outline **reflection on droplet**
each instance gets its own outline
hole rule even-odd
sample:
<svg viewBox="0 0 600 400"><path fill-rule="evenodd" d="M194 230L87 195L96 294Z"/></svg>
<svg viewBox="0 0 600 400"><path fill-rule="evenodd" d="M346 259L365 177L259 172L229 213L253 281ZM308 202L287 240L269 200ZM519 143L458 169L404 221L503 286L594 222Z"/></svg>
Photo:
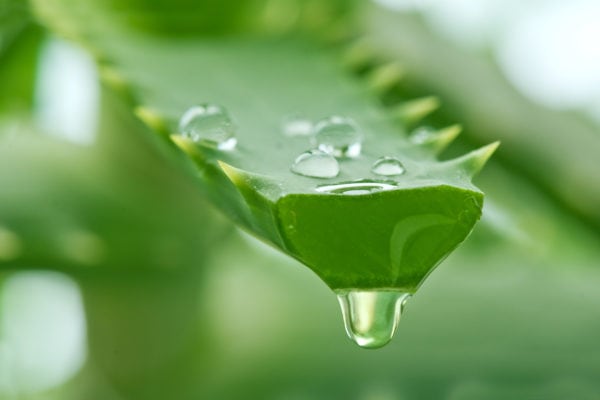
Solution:
<svg viewBox="0 0 600 400"><path fill-rule="evenodd" d="M297 116L291 116L286 119L283 124L283 133L287 136L309 136L313 134L313 123L309 119Z"/></svg>
<svg viewBox="0 0 600 400"><path fill-rule="evenodd" d="M316 191L323 193L351 195L355 195L370 194L376 192L395 189L397 186L391 183L368 180L356 180L358 181L343 182L325 185L321 185L316 188Z"/></svg>
<svg viewBox="0 0 600 400"><path fill-rule="evenodd" d="M320 150L312 150L305 152L298 156L291 167L291 171L299 175L317 178L331 178L336 177L339 173L339 165L336 159L332 155Z"/></svg>
<svg viewBox="0 0 600 400"><path fill-rule="evenodd" d="M405 304L411 295L407 292L392 290L365 290L353 289L337 291L338 298L343 316L346 333L358 346L365 348L378 348L387 344L393 336L398 324Z"/></svg>
<svg viewBox="0 0 600 400"><path fill-rule="evenodd" d="M315 127L315 132L314 141L318 148L337 157L357 157L361 154L362 140L362 135L354 121L348 118L337 116L333 116L319 122Z"/></svg>
<svg viewBox="0 0 600 400"><path fill-rule="evenodd" d="M395 176L404 174L406 170L404 166L401 161L396 158L392 157L382 157L375 161L372 167L372 172L378 175L385 176Z"/></svg>
<svg viewBox="0 0 600 400"><path fill-rule="evenodd" d="M435 136L436 130L430 127L424 126L416 129L411 133L410 138L411 141L416 144L422 144L428 142L431 138Z"/></svg>
<svg viewBox="0 0 600 400"><path fill-rule="evenodd" d="M233 150L238 142L235 136L236 128L226 109L221 106L213 104L205 104L189 108L182 116L179 123L179 130L182 135L188 137L195 142L217 148L221 150Z"/></svg>

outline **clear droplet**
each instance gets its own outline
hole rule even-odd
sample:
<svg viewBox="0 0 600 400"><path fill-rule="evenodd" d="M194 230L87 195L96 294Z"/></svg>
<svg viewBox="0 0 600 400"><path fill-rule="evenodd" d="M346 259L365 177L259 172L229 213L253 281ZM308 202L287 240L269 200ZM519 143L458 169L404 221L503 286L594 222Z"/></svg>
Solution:
<svg viewBox="0 0 600 400"><path fill-rule="evenodd" d="M348 337L361 347L366 348L378 348L387 344L393 336L398 324L405 304L411 295L405 292L392 290L346 290L337 292L338 300L342 311L345 329Z"/></svg>
<svg viewBox="0 0 600 400"><path fill-rule="evenodd" d="M361 154L362 140L362 136L356 124L351 119L338 116L333 116L318 122L314 129L315 134L314 139L316 146L321 150L337 157L357 157Z"/></svg>
<svg viewBox="0 0 600 400"><path fill-rule="evenodd" d="M221 150L230 150L234 149L237 143L235 136L236 128L226 109L221 106L213 104L204 104L189 108L180 119L179 126L180 133L184 136L188 137L195 142L217 148Z"/></svg>
<svg viewBox="0 0 600 400"><path fill-rule="evenodd" d="M428 142L431 138L435 136L436 132L433 128L427 126L423 126L416 129L411 133L410 138L411 141L416 144L422 144Z"/></svg>
<svg viewBox="0 0 600 400"><path fill-rule="evenodd" d="M351 195L357 195L368 194L381 191L394 189L398 187L391 183L366 180L359 180L357 181L343 182L325 185L321 185L316 188L316 191L324 193Z"/></svg>
<svg viewBox="0 0 600 400"><path fill-rule="evenodd" d="M317 149L305 152L298 156L291 167L291 171L299 175L317 178L331 178L336 177L339 173L339 165L336 159L332 155Z"/></svg>
<svg viewBox="0 0 600 400"><path fill-rule="evenodd" d="M383 176L395 176L404 174L406 170L404 166L401 161L396 158L392 157L382 157L376 160L371 169L373 173Z"/></svg>
<svg viewBox="0 0 600 400"><path fill-rule="evenodd" d="M297 116L291 116L284 121L283 126L283 133L287 136L309 136L313 134L313 129L314 127L312 121L306 118L301 117Z"/></svg>

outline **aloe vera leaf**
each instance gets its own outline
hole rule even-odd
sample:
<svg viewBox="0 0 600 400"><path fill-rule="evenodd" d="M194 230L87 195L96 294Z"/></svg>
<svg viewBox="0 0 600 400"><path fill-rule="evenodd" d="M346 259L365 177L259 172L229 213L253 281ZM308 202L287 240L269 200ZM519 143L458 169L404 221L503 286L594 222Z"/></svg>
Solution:
<svg viewBox="0 0 600 400"><path fill-rule="evenodd" d="M107 80L129 98L138 115L159 134L177 144L198 168L199 182L206 196L244 228L307 265L332 288L396 288L413 292L436 265L466 238L481 214L483 195L470 181L493 152L496 143L455 160L440 162L436 161L430 145L412 143L404 134L406 117L422 117L422 108L405 107L402 117L383 107L373 92L381 89L351 75L343 66L341 52L301 35L292 36L163 38L126 30L121 27L93 25L84 35L74 35L96 53L112 61L104 67ZM358 158L340 160L341 173L332 179L317 179L294 174L289 168L298 155L314 146L308 138L287 138L282 133L281 123L291 114L301 114L314 121L334 115L349 116L358 124L364 137L362 154ZM225 106L238 126L238 147L233 151L224 151L200 145L178 134L177 121L189 106L207 102ZM383 180L371 172L371 166L380 156L394 156L402 160L407 172L393 182L396 188L358 196L319 193L316 186L364 179ZM73 27L77 20L71 11L62 9L56 1L51 15L40 12L47 23L59 31L65 26ZM67 33L85 30L81 25ZM404 226L411 231L401 232Z"/></svg>
<svg viewBox="0 0 600 400"><path fill-rule="evenodd" d="M468 128L463 135L473 143L484 143L490 140L501 140L505 151L501 154L506 164L541 188L569 210L596 228L600 227L600 176L597 172L598 168L597 156L600 152L600 143L597 125L590 119L572 112L559 112L535 103L526 98L511 85L493 60L460 48L431 31L416 17L383 9L372 2L363 7L363 29L367 34L362 43L363 49L369 49L371 58L382 54L403 64L408 83L405 89L417 92L424 87L434 90L442 98L447 115L457 118Z"/></svg>

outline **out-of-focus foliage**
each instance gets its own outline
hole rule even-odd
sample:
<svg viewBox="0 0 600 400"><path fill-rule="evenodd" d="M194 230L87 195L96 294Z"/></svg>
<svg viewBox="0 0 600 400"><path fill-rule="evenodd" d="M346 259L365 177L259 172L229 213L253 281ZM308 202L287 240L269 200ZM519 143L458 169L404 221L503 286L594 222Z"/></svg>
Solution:
<svg viewBox="0 0 600 400"><path fill-rule="evenodd" d="M340 0L264 0L230 1L208 0L209 1L177 0L167 2L163 0L116 0L73 3L69 1L51 2L32 0L37 13L54 22L61 32L75 39L93 39L95 35L105 33L108 26L113 28L118 27L126 31L133 29L154 35L171 37L200 36L238 36L242 34L257 34L261 35L269 33L335 31L336 24L353 17L354 1Z"/></svg>
<svg viewBox="0 0 600 400"><path fill-rule="evenodd" d="M135 120L119 116L118 107L113 107L116 111L106 115L106 131L110 136L102 137L99 146L89 148L63 142L44 135L36 135L31 127L22 124L13 130L11 135L2 139L0 150L0 178L2 186L0 217L4 228L18 232L21 251L8 261L12 267L37 267L70 270L83 266L106 269L153 268L181 268L192 269L204 259L203 253L208 246L218 241L223 232L218 226L211 210L187 175L167 167L164 152L140 138L140 128ZM123 145L122 151L111 150Z"/></svg>
<svg viewBox="0 0 600 400"><path fill-rule="evenodd" d="M42 33L32 22L28 7L25 2L12 0L0 0L0 111L7 109L14 113L21 111L27 112L32 106L36 64L39 49L38 45L41 39Z"/></svg>

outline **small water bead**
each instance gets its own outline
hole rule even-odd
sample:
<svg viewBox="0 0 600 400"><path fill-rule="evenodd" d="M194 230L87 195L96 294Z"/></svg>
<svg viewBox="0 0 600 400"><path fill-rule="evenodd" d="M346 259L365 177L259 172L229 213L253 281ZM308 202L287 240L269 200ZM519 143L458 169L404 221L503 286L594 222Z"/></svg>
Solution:
<svg viewBox="0 0 600 400"><path fill-rule="evenodd" d="M340 170L338 162L332 155L317 149L305 152L298 156L291 167L291 171L299 175L317 178L332 178L337 176Z"/></svg>
<svg viewBox="0 0 600 400"><path fill-rule="evenodd" d="M283 131L286 136L294 137L295 136L309 136L313 134L313 129L314 127L312 121L306 118L295 116L293 116L286 119L283 124Z"/></svg>
<svg viewBox="0 0 600 400"><path fill-rule="evenodd" d="M382 157L376 160L371 169L373 173L383 176L396 176L404 174L407 171L401 161L396 158L392 157Z"/></svg>
<svg viewBox="0 0 600 400"><path fill-rule="evenodd" d="M370 194L376 192L394 189L398 187L390 183L367 180L359 180L357 181L344 182L326 185L321 185L316 188L316 192L349 195L355 195Z"/></svg>
<svg viewBox="0 0 600 400"><path fill-rule="evenodd" d="M314 141L317 147L321 150L331 154L337 157L347 157L352 158L357 157L361 154L362 140L362 135L354 121L348 118L337 116L332 116L317 123L314 129L315 134Z"/></svg>
<svg viewBox="0 0 600 400"><path fill-rule="evenodd" d="M421 144L425 143L435 136L436 132L433 128L425 126L416 129L411 133L410 138L412 142L417 144Z"/></svg>
<svg viewBox="0 0 600 400"><path fill-rule="evenodd" d="M336 292L343 316L345 329L348 337L361 347L366 348L378 348L387 344L394 335L406 302L412 296L407 292L393 290L345 290Z"/></svg>
<svg viewBox="0 0 600 400"><path fill-rule="evenodd" d="M235 136L236 128L226 109L221 106L213 104L204 104L189 108L180 119L179 126L180 133L184 136L188 137L195 142L200 143L223 150L230 150L234 149L237 143Z"/></svg>

